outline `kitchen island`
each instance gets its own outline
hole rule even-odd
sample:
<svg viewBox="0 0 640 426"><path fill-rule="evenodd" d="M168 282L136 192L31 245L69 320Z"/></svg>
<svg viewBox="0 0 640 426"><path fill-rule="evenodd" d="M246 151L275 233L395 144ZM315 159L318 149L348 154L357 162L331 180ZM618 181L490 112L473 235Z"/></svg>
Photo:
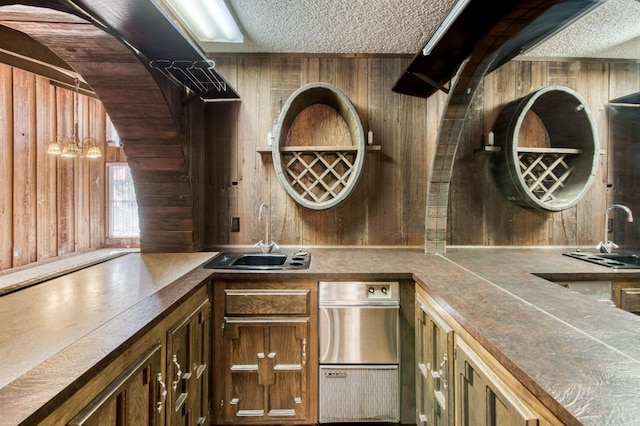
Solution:
<svg viewBox="0 0 640 426"><path fill-rule="evenodd" d="M60 395L79 387L85 375L111 353L121 350L172 307L209 279L292 280L413 280L424 289L476 340L564 423L594 425L635 425L640 416L640 317L584 295L570 291L550 281L640 280L640 270L615 270L562 256L575 248L451 247L445 256L424 254L420 248L338 248L306 248L312 255L310 269L291 271L236 271L203 269L202 265L216 253L128 255L0 298L0 319L3 324L0 348L3 360L0 378L0 411L6 424L16 424L44 415L53 408L50 403Z"/></svg>

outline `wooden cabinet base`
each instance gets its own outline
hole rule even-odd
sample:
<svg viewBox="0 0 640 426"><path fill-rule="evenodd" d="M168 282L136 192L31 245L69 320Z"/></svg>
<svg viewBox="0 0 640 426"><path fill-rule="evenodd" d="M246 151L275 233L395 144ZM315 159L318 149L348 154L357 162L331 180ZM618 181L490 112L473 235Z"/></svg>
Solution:
<svg viewBox="0 0 640 426"><path fill-rule="evenodd" d="M67 425L72 426L109 425L132 425L143 424L152 426L161 425L161 414L163 410L165 394L165 386L162 379L161 366L161 342L156 342L148 349L89 404L78 413Z"/></svg>
<svg viewBox="0 0 640 426"><path fill-rule="evenodd" d="M214 283L214 347L219 348L214 354L214 363L220 367L214 370L214 400L220 403L213 406L213 424L316 424L317 417L317 282L234 282Z"/></svg>
<svg viewBox="0 0 640 426"><path fill-rule="evenodd" d="M173 426L177 425L209 424L208 368L210 356L210 304L208 283L202 283L200 288L185 301L171 311L155 325L133 342L118 349L118 354L95 373L90 379L43 420L39 425L99 426L125 425ZM178 375L173 354L181 365Z"/></svg>
<svg viewBox="0 0 640 426"><path fill-rule="evenodd" d="M640 316L640 281L614 281L613 286L613 300L615 305L620 308Z"/></svg>
<svg viewBox="0 0 640 426"><path fill-rule="evenodd" d="M461 426L490 425L519 425L526 426L559 425L563 424L557 417L501 364L423 289L417 285L416 292L416 425L457 425Z"/></svg>

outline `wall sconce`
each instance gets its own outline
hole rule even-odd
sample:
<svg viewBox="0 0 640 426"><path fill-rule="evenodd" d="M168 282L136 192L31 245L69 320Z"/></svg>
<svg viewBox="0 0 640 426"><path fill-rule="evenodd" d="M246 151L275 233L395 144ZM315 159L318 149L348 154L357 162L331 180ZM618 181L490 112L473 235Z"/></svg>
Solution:
<svg viewBox="0 0 640 426"><path fill-rule="evenodd" d="M69 158L81 157L93 159L102 157L102 153L95 140L90 137L85 138L81 141L78 135L78 130L79 126L78 119L78 111L79 81L76 77L75 82L74 104L75 110L75 121L72 134L71 136L57 136L48 144L47 154L54 155L58 155L62 157Z"/></svg>

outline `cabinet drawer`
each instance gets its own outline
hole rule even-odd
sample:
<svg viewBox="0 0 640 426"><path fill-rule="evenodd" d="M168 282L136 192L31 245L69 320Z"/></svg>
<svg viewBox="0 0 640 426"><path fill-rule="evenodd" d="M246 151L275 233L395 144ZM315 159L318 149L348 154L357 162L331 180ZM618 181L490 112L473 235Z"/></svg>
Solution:
<svg viewBox="0 0 640 426"><path fill-rule="evenodd" d="M310 313L310 289L225 289L225 315L304 315L308 316Z"/></svg>
<svg viewBox="0 0 640 426"><path fill-rule="evenodd" d="M621 308L627 311L635 313L640 313L640 286L635 288L621 288L620 291L621 304Z"/></svg>

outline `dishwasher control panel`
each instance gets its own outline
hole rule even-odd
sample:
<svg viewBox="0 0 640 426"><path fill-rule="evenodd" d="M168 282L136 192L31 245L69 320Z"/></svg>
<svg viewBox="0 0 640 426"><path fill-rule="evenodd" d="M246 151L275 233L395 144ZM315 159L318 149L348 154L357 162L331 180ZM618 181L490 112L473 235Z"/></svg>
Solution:
<svg viewBox="0 0 640 426"><path fill-rule="evenodd" d="M367 293L367 299L392 299L392 293L391 289L389 285L391 283L384 283L382 284L372 284L368 286Z"/></svg>
<svg viewBox="0 0 640 426"><path fill-rule="evenodd" d="M399 304L399 282L319 282L319 304L324 305L347 304L363 304L367 305L374 304Z"/></svg>

